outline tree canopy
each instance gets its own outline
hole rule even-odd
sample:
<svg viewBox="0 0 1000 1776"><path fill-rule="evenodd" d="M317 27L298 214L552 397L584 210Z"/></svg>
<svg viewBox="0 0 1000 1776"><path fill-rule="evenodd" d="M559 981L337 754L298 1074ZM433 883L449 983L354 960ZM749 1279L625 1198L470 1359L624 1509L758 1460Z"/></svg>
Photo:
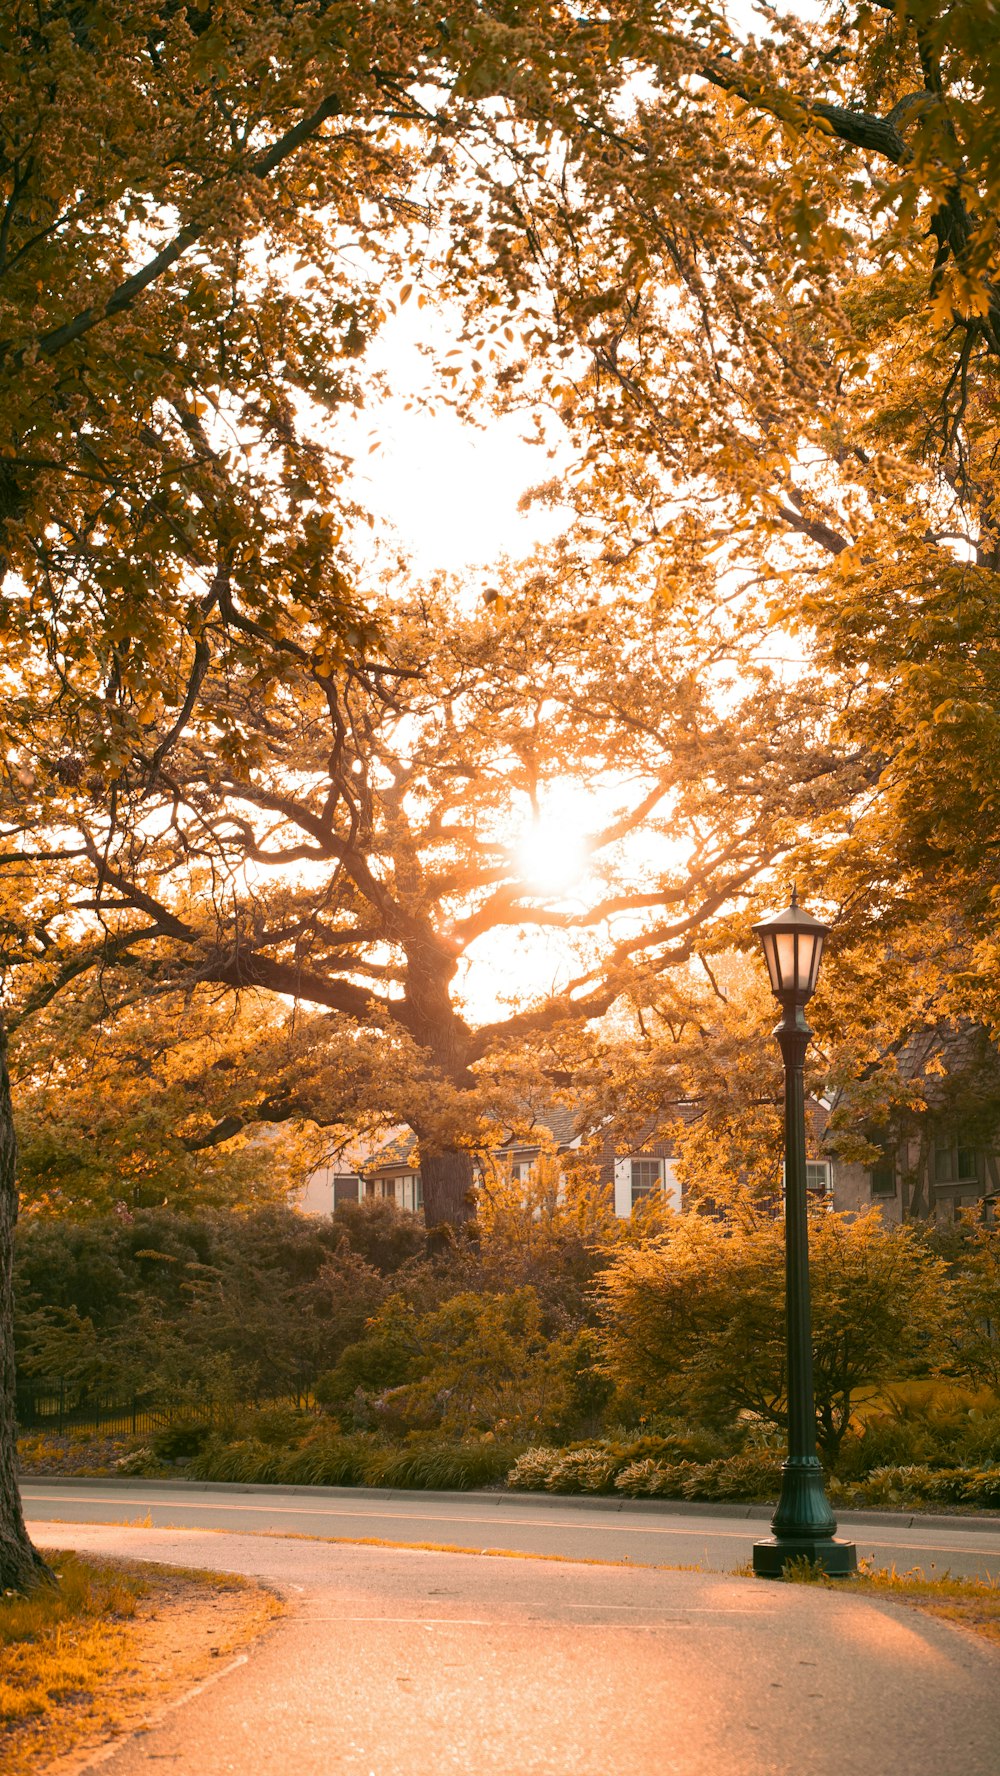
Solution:
<svg viewBox="0 0 1000 1776"><path fill-rule="evenodd" d="M56 0L10 8L0 28L0 536L5 654L2 927L19 1013L46 1019L60 991L77 995L80 1032L134 1016L138 997L206 1010L206 990L279 994L306 1007L297 1049L264 1108L325 1118L378 1087L420 1137L431 1220L467 1214L469 1127L485 1065L650 992L697 948L745 943L754 896L803 871L832 911L846 981L866 979L887 942L911 972L911 997L997 1022L997 250L999 55L988 0L833 8L816 21L774 9L737 28L719 11L613 0L596 18L562 5L357 6ZM433 387L481 414L489 403L557 413L576 461L536 498L572 502L577 520L546 558L499 574L486 604L468 588L416 585L371 548L335 419L376 385L364 352L395 287L417 281L462 312L468 357L433 367ZM594 808L590 888L578 906L526 889L510 828L561 777L609 787L611 813ZM463 961L488 932L575 930L569 979L480 1028L460 998ZM0 1582L31 1576L14 1495L7 1420L0 1421ZM14 1210L12 1139L4 1073L0 1250L7 1253ZM233 1094L207 1089L211 1141L246 1119ZM37 1087L28 1021L18 1057Z"/></svg>

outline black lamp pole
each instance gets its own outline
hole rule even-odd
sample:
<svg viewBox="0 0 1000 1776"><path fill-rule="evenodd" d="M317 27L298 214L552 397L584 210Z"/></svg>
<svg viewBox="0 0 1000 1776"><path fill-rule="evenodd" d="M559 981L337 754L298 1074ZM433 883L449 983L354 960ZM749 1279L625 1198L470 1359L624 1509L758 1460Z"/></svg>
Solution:
<svg viewBox="0 0 1000 1776"><path fill-rule="evenodd" d="M809 1271L803 1065L812 1032L804 1016L804 1006L814 990L827 926L799 908L794 890L791 906L754 926L761 940L773 990L783 1009L775 1033L785 1065L786 1348L787 1356L788 1452L783 1466L781 1492L772 1523L773 1537L755 1543L752 1563L756 1575L781 1578L786 1562L804 1557L833 1575L844 1576L856 1571L856 1546L835 1538L836 1521L825 1494L823 1472L816 1451Z"/></svg>

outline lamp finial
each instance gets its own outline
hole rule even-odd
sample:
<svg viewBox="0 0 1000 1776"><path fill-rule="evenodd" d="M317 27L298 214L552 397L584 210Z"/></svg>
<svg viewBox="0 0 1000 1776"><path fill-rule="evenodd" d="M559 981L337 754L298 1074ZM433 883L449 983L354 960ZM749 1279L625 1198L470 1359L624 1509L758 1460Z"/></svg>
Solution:
<svg viewBox="0 0 1000 1776"><path fill-rule="evenodd" d="M791 905L793 909L798 908L797 886L797 882L793 882L791 901Z"/></svg>

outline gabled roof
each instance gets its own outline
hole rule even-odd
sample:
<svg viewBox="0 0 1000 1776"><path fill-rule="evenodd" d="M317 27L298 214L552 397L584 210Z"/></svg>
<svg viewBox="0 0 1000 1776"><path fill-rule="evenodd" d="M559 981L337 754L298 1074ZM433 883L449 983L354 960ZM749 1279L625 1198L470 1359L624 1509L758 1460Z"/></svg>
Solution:
<svg viewBox="0 0 1000 1776"><path fill-rule="evenodd" d="M369 1159L360 1169L360 1174L364 1177L383 1171L412 1171L417 1169L417 1138L411 1131L405 1130L374 1152Z"/></svg>
<svg viewBox="0 0 1000 1776"><path fill-rule="evenodd" d="M502 1152L538 1146L553 1138L559 1148L569 1147L578 1136L577 1113L571 1108L559 1103L546 1106L525 1120L524 1132L512 1135L502 1142L498 1150Z"/></svg>

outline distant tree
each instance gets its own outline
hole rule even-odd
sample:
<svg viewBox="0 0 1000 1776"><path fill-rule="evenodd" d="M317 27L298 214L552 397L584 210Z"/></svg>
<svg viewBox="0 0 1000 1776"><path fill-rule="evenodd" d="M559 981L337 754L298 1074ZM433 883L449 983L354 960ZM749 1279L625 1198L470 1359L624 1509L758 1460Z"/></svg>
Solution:
<svg viewBox="0 0 1000 1776"><path fill-rule="evenodd" d="M161 1209L75 1221L26 1217L19 1233L16 1257L18 1362L25 1378L64 1379L72 1392L100 1389L128 1398L134 1393L163 1391L195 1405L209 1397L223 1405L308 1390L359 1335L388 1292L384 1277L344 1238L343 1228L278 1207L235 1213L203 1210L196 1215Z"/></svg>
<svg viewBox="0 0 1000 1776"><path fill-rule="evenodd" d="M952 1266L951 1361L957 1372L991 1388L1000 1397L1000 1230L995 1226L978 1225L967 1229L968 1236Z"/></svg>

